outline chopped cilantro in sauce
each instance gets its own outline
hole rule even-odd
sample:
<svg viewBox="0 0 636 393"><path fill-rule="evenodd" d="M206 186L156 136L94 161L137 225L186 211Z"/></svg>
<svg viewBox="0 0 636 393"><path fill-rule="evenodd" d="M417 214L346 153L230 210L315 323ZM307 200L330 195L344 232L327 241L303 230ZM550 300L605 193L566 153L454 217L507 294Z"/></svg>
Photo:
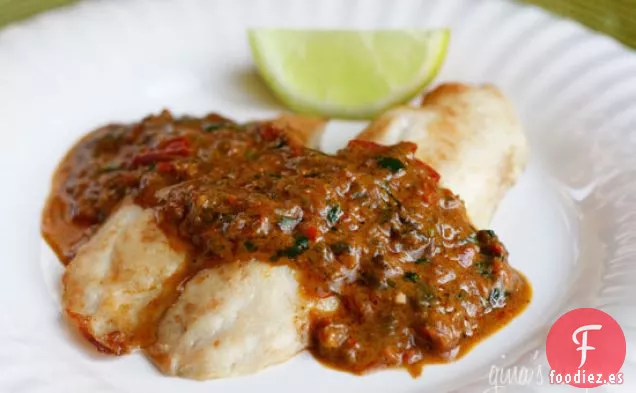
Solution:
<svg viewBox="0 0 636 393"><path fill-rule="evenodd" d="M404 169L405 167L404 163L398 159L391 157L382 156L377 158L378 165L384 168L389 170L394 173Z"/></svg>
<svg viewBox="0 0 636 393"><path fill-rule="evenodd" d="M309 317L311 352L325 364L357 374L379 368L404 367L416 375L424 363L448 361L448 353L464 354L471 346L506 323L524 308L530 297L530 288L525 278L507 263L508 252L491 230L478 231L470 222L459 197L439 185L439 174L413 156L417 146L406 141L389 147L356 139L332 156L304 147L285 130L265 121L239 125L214 113L199 119L191 117L175 118L167 111L132 125L110 125L93 132L75 146L60 165L43 221L43 236L67 264L81 246L124 203L133 203L151 210L158 226L176 244L186 244L188 278L208 267L256 260L293 269L303 301L315 303L329 295L339 302L335 312L312 311ZM164 312L179 292L153 304Z"/></svg>

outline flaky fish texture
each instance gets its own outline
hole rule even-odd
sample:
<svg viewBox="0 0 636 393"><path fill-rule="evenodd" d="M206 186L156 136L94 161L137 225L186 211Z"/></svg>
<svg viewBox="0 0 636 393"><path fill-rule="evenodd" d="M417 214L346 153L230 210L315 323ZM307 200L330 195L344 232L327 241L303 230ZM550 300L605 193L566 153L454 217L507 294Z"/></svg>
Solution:
<svg viewBox="0 0 636 393"><path fill-rule="evenodd" d="M146 351L164 373L196 379L207 379L250 374L269 365L285 361L304 349L307 343L306 309L299 295L298 283L292 270L285 266L275 266L255 260L240 264L226 264L220 267L203 270L189 280L176 303L171 307L159 324L157 342Z"/></svg>
<svg viewBox="0 0 636 393"><path fill-rule="evenodd" d="M249 374L292 357L307 346L308 312L314 308L328 310L335 307L334 299L327 299L319 304L311 304L300 294L296 277L292 269L286 266L276 266L255 260L228 264L202 270L184 284L183 289L177 289L186 267L186 253L170 243L157 224L152 211L125 202L81 249L68 266L63 278L64 287L63 302L66 313L86 337L103 351L122 354L148 345L146 353L165 374L195 379L209 379Z"/></svg>
<svg viewBox="0 0 636 393"><path fill-rule="evenodd" d="M302 115L290 113L286 113L279 116L272 121L276 126L284 130L286 130L289 135L305 146L312 149L318 149L328 120L320 117L306 115Z"/></svg>
<svg viewBox="0 0 636 393"><path fill-rule="evenodd" d="M290 358L308 346L308 315L313 309L330 310L337 308L336 298L328 298L314 304L300 294L298 281L292 268L254 260L227 264L202 270L186 281L188 264L186 248L166 236L157 223L153 212L125 200L117 210L79 251L66 269L63 279L63 306L68 317L88 339L105 352L121 354L141 348L164 374L196 379L208 379L250 374ZM443 183L464 199L473 222L479 227L486 227L493 212L505 192L517 179L526 161L526 141L510 104L493 86L475 87L449 83L440 87L425 97L420 108L401 107L388 111L372 123L358 138L389 144L408 139L418 145L417 156L440 172ZM277 119L309 147L316 148L324 129L325 119L310 119L286 114Z"/></svg>
<svg viewBox="0 0 636 393"><path fill-rule="evenodd" d="M84 335L103 351L119 354L129 352L152 339L152 332L144 327L153 324L162 314L161 304L165 303L164 297L171 295L185 266L185 254L174 249L156 223L152 212L127 202L118 209L86 244L79 249L77 254L67 267L63 277L63 303L66 313Z"/></svg>
<svg viewBox="0 0 636 393"><path fill-rule="evenodd" d="M136 205L128 200L123 203L80 250L67 267L63 279L63 306L70 321L101 351L121 355L143 347L147 356L166 374L195 379L219 378L254 373L270 365L288 360L308 345L308 312L315 308L327 309L335 307L335 297L314 304L300 294L294 271L286 266L276 266L256 260L228 264L202 270L186 281L188 264L186 248L166 236L157 223L153 211ZM324 130L326 119L290 114L286 114L270 121L308 147L316 148Z"/></svg>
<svg viewBox="0 0 636 393"><path fill-rule="evenodd" d="M441 85L424 97L420 107L399 107L388 111L377 118L357 138L384 144L393 144L403 140L417 143L416 157L430 165L440 173L443 185L459 195L466 205L469 217L478 228L488 227L495 209L508 189L515 183L525 167L528 151L526 139L519 121L510 102L493 85L475 86L453 83Z"/></svg>

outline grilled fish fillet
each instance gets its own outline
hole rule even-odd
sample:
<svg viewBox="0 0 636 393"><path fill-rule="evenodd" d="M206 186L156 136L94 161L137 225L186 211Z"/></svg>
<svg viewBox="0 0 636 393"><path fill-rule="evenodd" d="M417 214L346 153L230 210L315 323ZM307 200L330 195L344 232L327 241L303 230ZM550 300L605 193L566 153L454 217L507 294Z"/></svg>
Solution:
<svg viewBox="0 0 636 393"><path fill-rule="evenodd" d="M203 270L188 281L180 293L176 291L186 267L186 253L170 243L156 223L153 212L125 202L78 252L65 271L63 301L66 313L86 337L104 351L121 354L152 343L146 353L165 374L197 379L207 379L249 374L290 358L307 346L308 312L315 307L325 310L336 308L335 298L327 299L312 305L300 295L296 278L292 269L254 260L239 264L230 264Z"/></svg>
<svg viewBox="0 0 636 393"><path fill-rule="evenodd" d="M440 173L443 185L459 195L464 201L473 224L480 228L487 228L497 206L507 190L514 184L524 169L527 159L527 143L520 124L509 101L493 86L471 86L462 84L450 83L442 85L425 96L420 107L399 107L388 111L375 120L356 138L384 144L392 144L408 140L419 145L415 156L430 165Z"/></svg>
<svg viewBox="0 0 636 393"><path fill-rule="evenodd" d="M67 267L63 277L63 303L67 314L85 336L104 351L119 354L128 352L152 339L152 333L142 327L150 325L158 319L163 311L160 305L163 296L169 295L176 286L186 263L185 254L174 249L155 222L153 212L126 202L107 221L88 242L79 249L77 254Z"/></svg>
<svg viewBox="0 0 636 393"><path fill-rule="evenodd" d="M307 346L306 308L299 294L298 283L292 270L286 266L278 267L254 260L241 265L230 264L201 271L188 282L176 303L169 309L159 325L157 340L147 351L160 369L166 374L198 379L209 379L253 373L269 365L287 360Z"/></svg>
<svg viewBox="0 0 636 393"><path fill-rule="evenodd" d="M66 313L82 332L103 351L120 354L145 346L147 355L164 373L195 379L219 378L254 373L270 365L287 360L307 346L308 313L313 309L329 310L337 308L337 300L329 298L313 305L300 294L294 271L285 266L275 266L255 260L202 270L181 287L188 261L186 250L167 238L157 224L153 212L126 201L79 251L65 270L63 304ZM418 156L441 172L444 183L465 199L470 216L479 227L485 226L500 198L521 172L526 158L525 139L509 104L494 87L473 87L461 85L444 85L427 96L420 108L397 108L382 115L359 138L388 144L408 139L418 144ZM322 131L322 121L299 124L296 119L283 119L292 130L305 129L309 131L298 136L314 147Z"/></svg>
<svg viewBox="0 0 636 393"><path fill-rule="evenodd" d="M293 114L294 113L287 113L279 116L272 121L275 125L283 129L288 130L288 134L296 139L306 147L314 149L318 149L320 144L321 138L324 133L327 120L323 118L313 116Z"/></svg>

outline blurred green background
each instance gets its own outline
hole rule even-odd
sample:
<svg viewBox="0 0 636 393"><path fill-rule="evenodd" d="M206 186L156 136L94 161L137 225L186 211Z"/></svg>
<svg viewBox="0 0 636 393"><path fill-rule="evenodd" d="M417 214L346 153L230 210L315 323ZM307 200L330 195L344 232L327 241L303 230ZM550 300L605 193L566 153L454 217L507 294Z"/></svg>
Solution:
<svg viewBox="0 0 636 393"><path fill-rule="evenodd" d="M534 4L556 13L576 20L596 30L609 34L626 45L636 48L636 0L525 0L525 2ZM57 7L73 3L78 0L0 0L0 27L29 17L41 12Z"/></svg>

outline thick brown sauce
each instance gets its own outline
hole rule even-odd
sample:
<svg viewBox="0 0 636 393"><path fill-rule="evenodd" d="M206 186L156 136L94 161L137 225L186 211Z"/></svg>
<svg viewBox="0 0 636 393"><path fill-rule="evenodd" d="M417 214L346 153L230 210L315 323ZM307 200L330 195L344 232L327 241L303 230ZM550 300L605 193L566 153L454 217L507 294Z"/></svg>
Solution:
<svg viewBox="0 0 636 393"><path fill-rule="evenodd" d="M140 205L154 209L162 229L176 241L189 245L193 257L188 276L211 265L257 258L275 264L287 264L297 270L306 297L338 296L341 305L335 313L315 313L311 319L311 352L329 366L357 373L379 368L404 366L417 375L423 364L450 361L465 353L473 344L504 325L523 310L532 296L528 281L507 263L507 252L492 231L478 231L470 224L461 200L450 191L438 186L438 173L414 158L415 144L403 143L387 147L355 140L332 157L304 147L286 132L267 122L240 126L214 114L201 119L187 118L173 119L168 111L133 125L110 125L88 135L70 151L58 168L43 219L43 235L64 263L70 262L76 251L111 214L124 197L131 197ZM175 296L167 295L164 310Z"/></svg>

